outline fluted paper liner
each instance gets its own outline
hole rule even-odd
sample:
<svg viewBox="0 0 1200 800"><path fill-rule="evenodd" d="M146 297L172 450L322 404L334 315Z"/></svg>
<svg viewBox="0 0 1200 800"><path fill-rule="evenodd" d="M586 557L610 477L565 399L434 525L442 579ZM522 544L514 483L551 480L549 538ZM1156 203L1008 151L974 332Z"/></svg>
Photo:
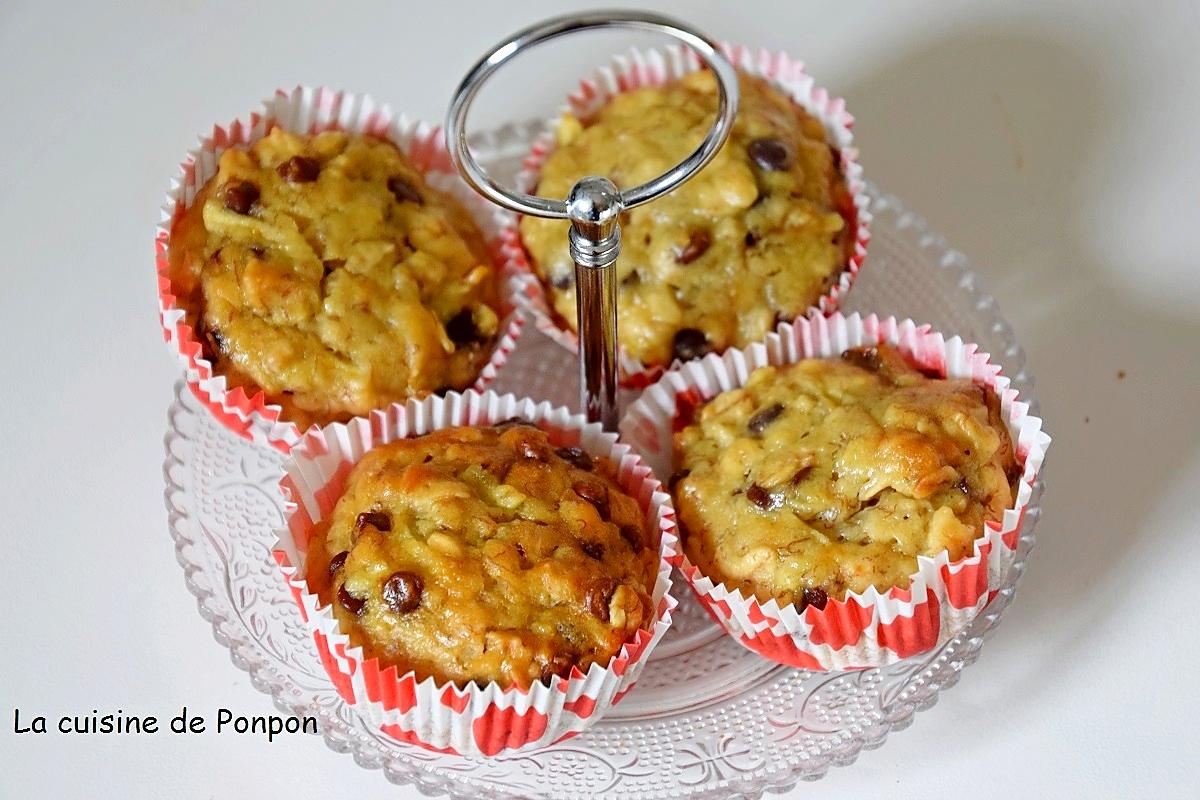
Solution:
<svg viewBox="0 0 1200 800"><path fill-rule="evenodd" d="M442 130L402 115L364 95L301 86L289 91L279 90L255 112L224 127L216 126L189 152L167 194L156 231L156 262L161 326L167 343L179 355L190 390L223 426L245 439L286 452L301 437L299 427L281 417L282 407L268 403L261 389L250 394L240 387L229 388L225 377L215 374L177 298L170 277L171 229L206 182L216 174L220 155L230 147L252 145L277 126L296 134L313 134L331 129L372 135L392 141L410 159L432 187L448 193L464 205L483 233L498 271L502 263L500 232L507 222L505 216L471 190L454 169L446 150ZM508 293L511 285L500 275L502 320L495 346L472 389L482 390L492 382L512 351L525 321Z"/></svg>
<svg viewBox="0 0 1200 800"><path fill-rule="evenodd" d="M956 337L950 339L912 321L836 314L826 318L815 315L781 326L761 343L717 357L715 353L669 371L630 408L620 424L621 436L639 450L649 465L661 476L672 472L674 422L681 405L699 403L744 384L751 372L761 366L793 363L807 357L836 357L849 348L890 342L917 364L955 378L967 378L996 392L1023 470L1014 504L998 522L987 522L968 556L951 562L947 551L933 557L920 556L908 588L847 594L844 599L830 598L824 609L760 601L705 577L680 548L674 562L712 618L742 645L774 661L811 670L842 670L885 665L930 650L962 631L1003 585L1016 554L1023 517L1050 441L1041 424L986 353Z"/></svg>
<svg viewBox="0 0 1200 800"><path fill-rule="evenodd" d="M853 228L853 252L833 286L819 300L816 307L823 313L833 313L849 290L866 256L871 215L857 150L853 145L853 118L846 110L844 99L831 96L806 73L803 64L783 53L723 43L720 51L740 70L766 79L823 123L829 143L840 152L840 168L852 198L853 207L843 210ZM581 82L562 110L583 118L596 112L615 95L649 85L661 85L704 68L696 53L680 44L651 49L631 49L627 55L619 56ZM578 338L573 331L559 323L520 238L515 219L507 214L501 224L501 251L505 259L505 272L517 305L530 313L540 331L573 352L578 349ZM554 147L553 124L551 129L537 138L515 181L521 191L534 192L540 170ZM665 370L663 366L649 366L623 352L618 353L622 384L628 388L644 388Z"/></svg>
<svg viewBox="0 0 1200 800"><path fill-rule="evenodd" d="M287 498L285 527L279 529L274 553L328 673L342 699L370 724L394 739L449 753L492 756L502 751L544 746L576 734L594 722L634 685L649 655L668 629L675 600L669 596L671 561L676 555L675 520L670 498L642 458L611 434L560 407L492 392L469 392L409 401L346 423L309 429L285 461L281 488ZM555 678L549 686L535 682L529 690L492 684L462 688L382 667L375 658L365 658L360 647L352 646L331 612L308 587L304 578L306 553L315 523L330 513L343 491L346 474L375 445L448 427L489 425L515 417L534 422L562 446L578 446L595 456L607 458L617 469L618 484L641 505L647 523L659 532L660 565L652 594L656 615L651 625L628 640L607 665L592 664L586 673L575 667L568 678Z"/></svg>

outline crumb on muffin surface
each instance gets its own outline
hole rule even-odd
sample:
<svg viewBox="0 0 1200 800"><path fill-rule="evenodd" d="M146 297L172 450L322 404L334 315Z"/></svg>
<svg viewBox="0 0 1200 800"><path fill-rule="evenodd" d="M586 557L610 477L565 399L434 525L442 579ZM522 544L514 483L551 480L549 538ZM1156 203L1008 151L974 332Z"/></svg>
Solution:
<svg viewBox="0 0 1200 800"><path fill-rule="evenodd" d="M574 447L556 447L544 431L524 423L494 428L453 428L380 446L368 452L347 477L344 493L309 543L306 572L310 586L332 610L352 642L387 664L441 681L526 686L609 660L639 628L647 628L655 616L651 598L658 567L657 542L650 539L639 504L618 487L610 463Z"/></svg>
<svg viewBox="0 0 1200 800"><path fill-rule="evenodd" d="M829 289L853 253L852 200L821 122L765 80L739 72L740 108L730 138L710 164L685 184L660 199L627 212L622 219L622 251L618 261L619 335L624 351L648 365L660 365L758 341L781 320L799 317ZM589 120L567 116L560 121L555 148L540 171L538 194L564 198L577 178L602 174L627 189L663 174L699 145L711 125L717 106L716 80L709 71L700 71L665 85L618 94ZM572 329L576 326L574 270L567 246L567 222L526 217L520 223L522 240L546 288L555 314Z"/></svg>
<svg viewBox="0 0 1200 800"><path fill-rule="evenodd" d="M910 366L896 349L884 345L847 351L840 359L806 359L792 365L756 369L742 388L721 393L698 409L675 435L674 495L686 553L705 575L765 602L825 605L827 598L841 599L846 592L907 586L919 555L934 556L945 549L952 561L969 555L987 520L997 520L1013 503L1019 468L996 394L968 380L933 378Z"/></svg>
<svg viewBox="0 0 1200 800"><path fill-rule="evenodd" d="M481 234L465 210L451 197L433 188L391 141L334 131L308 136L293 135L277 127L251 146L231 148L221 155L217 172L173 226L170 249L172 284L215 373L251 394L260 389L300 426L346 419L392 402L446 388L465 388L475 382L499 329L496 273Z"/></svg>

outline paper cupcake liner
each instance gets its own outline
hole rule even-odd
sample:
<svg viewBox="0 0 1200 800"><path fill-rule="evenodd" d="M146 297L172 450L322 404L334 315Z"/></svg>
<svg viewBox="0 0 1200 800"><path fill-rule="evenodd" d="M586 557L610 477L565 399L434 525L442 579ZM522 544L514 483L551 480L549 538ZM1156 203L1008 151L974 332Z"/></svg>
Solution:
<svg viewBox="0 0 1200 800"><path fill-rule="evenodd" d="M226 428L245 439L286 452L300 437L298 426L282 417L282 407L268 403L264 391L229 387L224 376L214 374L213 365L205 356L170 280L171 229L206 182L216 174L220 155L230 147L254 144L276 126L297 134L312 134L332 129L387 138L409 157L431 186L448 193L464 205L483 232L498 271L503 263L500 232L508 222L492 205L478 196L459 176L448 157L441 128L413 120L368 97L321 88L298 87L290 91L279 90L250 115L223 127L216 126L189 152L167 194L156 230L156 262L160 315L165 340L181 360L190 389ZM502 320L496 345L472 388L481 390L491 383L508 358L525 323L510 293L510 283L500 275Z"/></svg>
<svg viewBox="0 0 1200 800"><path fill-rule="evenodd" d="M827 318L815 315L782 325L763 342L719 356L713 354L670 371L644 393L623 418L620 428L623 439L631 443L658 474L671 474L674 426L680 410L745 384L751 371L765 365L789 364L810 357L834 357L852 347L889 342L922 367L988 387L998 395L1022 470L1014 506L997 522L987 522L967 557L952 562L946 551L934 557L920 556L908 588L848 594L842 601L831 598L823 609L760 601L705 577L680 548L675 563L704 607L721 627L741 644L773 661L810 670L842 670L886 665L934 648L961 631L1002 587L1015 557L1024 513L1050 441L1039 418L1029 415L1029 409L987 354L955 337L949 339L913 321L835 314Z"/></svg>
<svg viewBox="0 0 1200 800"><path fill-rule="evenodd" d="M274 553L331 679L342 699L370 724L394 739L449 753L492 756L502 751L545 746L585 730L634 685L649 655L668 629L675 600L669 596L671 564L676 555L675 519L669 494L635 452L609 433L562 408L509 395L471 391L409 401L346 423L309 429L284 463L285 474L280 484L287 499L285 527L279 529ZM516 417L536 423L560 445L581 447L593 455L607 457L617 468L618 482L640 505L647 521L660 532L660 566L652 593L656 614L652 626L627 641L607 665L594 664L585 672L575 667L568 678L555 678L549 686L537 682L529 688L467 685L466 689L386 668L351 644L331 612L308 587L305 578L305 558L315 524L333 510L350 469L374 446L452 426L483 426Z"/></svg>
<svg viewBox="0 0 1200 800"><path fill-rule="evenodd" d="M853 117L846 111L844 99L831 96L805 73L803 64L783 53L723 43L720 51L740 70L766 79L823 123L829 142L840 154L840 169L851 195L853 207L842 210L854 227L854 250L834 285L819 300L816 306L825 315L834 312L855 279L866 256L871 215L857 150L853 145ZM645 50L634 48L582 81L560 113L568 112L581 117L592 115L616 95L650 85L661 85L704 68L693 51L680 44ZM510 217L501 224L501 251L505 259L505 275L518 306L529 312L539 330L574 353L579 348L576 333L559 323L521 240L516 220ZM550 129L537 138L515 181L521 191L532 192L536 187L540 170L554 148L553 122ZM667 368L643 364L623 351L618 354L623 387L644 388Z"/></svg>

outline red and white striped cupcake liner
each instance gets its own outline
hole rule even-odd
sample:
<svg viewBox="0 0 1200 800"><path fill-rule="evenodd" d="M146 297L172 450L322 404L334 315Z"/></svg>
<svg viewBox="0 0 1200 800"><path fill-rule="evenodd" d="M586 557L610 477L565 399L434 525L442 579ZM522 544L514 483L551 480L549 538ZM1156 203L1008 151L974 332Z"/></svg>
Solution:
<svg viewBox="0 0 1200 800"><path fill-rule="evenodd" d="M745 384L750 373L761 366L793 363L808 357L834 357L850 348L890 342L915 363L953 378L967 378L997 393L1023 470L1014 504L999 521L985 523L969 555L953 562L945 551L934 557L921 557L907 587L851 593L842 599L830 599L823 609L760 601L705 577L680 548L674 561L701 603L728 634L748 648L779 663L811 670L845 670L885 665L931 650L964 629L1003 585L1013 563L1026 507L1050 442L1041 425L987 354L957 337L949 338L911 321L835 314L827 318L815 315L782 325L761 344L688 362L668 372L629 409L620 426L622 437L633 445L658 474L671 474L674 428L680 410Z"/></svg>
<svg viewBox="0 0 1200 800"><path fill-rule="evenodd" d="M852 207L842 210L854 228L854 249L841 275L816 306L823 313L833 313L849 290L866 257L871 215L857 150L853 145L853 120L841 98L833 97L806 73L803 64L783 53L723 43L720 50L740 70L766 79L823 123L830 144L840 153L840 168L852 197ZM696 53L680 44L651 49L633 49L626 55L618 56L581 83L562 110L578 117L589 117L616 96L646 86L662 85L704 68ZM509 217L500 234L506 274L516 303L530 314L539 330L574 353L578 347L577 335L557 320L543 286L522 243L515 219ZM541 169L555 146L552 129L537 138L517 177L517 188L528 193L535 190ZM662 366L647 365L623 352L618 357L625 388L644 388L665 370Z"/></svg>
<svg viewBox="0 0 1200 800"><path fill-rule="evenodd" d="M332 129L386 138L399 147L435 188L449 193L464 205L483 232L496 265L503 264L500 232L512 222L469 188L454 169L446 150L442 129L406 117L364 95L320 88L298 87L289 91L279 90L250 115L225 126L216 126L189 152L167 194L156 230L156 262L160 315L164 339L181 360L190 390L225 427L245 439L286 452L301 436L298 426L283 417L281 406L270 404L261 390L248 393L241 387L229 387L224 376L216 375L178 301L170 276L171 232L175 222L186 211L203 185L216 174L220 155L231 147L252 145L277 126L296 134L313 134ZM494 348L473 388L481 390L491 383L510 356L525 322L509 293L508 281L501 280L503 322Z"/></svg>
<svg viewBox="0 0 1200 800"><path fill-rule="evenodd" d="M611 434L560 407L492 392L468 392L408 401L345 423L309 429L286 458L280 487L286 498L286 525L277 531L278 539L274 552L328 674L342 699L381 733L395 739L446 753L492 756L500 752L545 746L568 738L587 728L632 688L652 651L668 629L676 602L669 594L671 563L677 554L674 512L669 495L639 455ZM384 667L351 644L327 605L323 606L304 580L307 550L316 524L330 513L344 490L345 477L366 452L380 444L449 427L489 425L516 417L535 423L562 446L577 446L616 465L620 486L639 502L648 524L659 533L660 564L652 594L656 614L652 625L629 639L607 665L593 664L585 673L576 667L568 677L528 688L468 685L464 688Z"/></svg>

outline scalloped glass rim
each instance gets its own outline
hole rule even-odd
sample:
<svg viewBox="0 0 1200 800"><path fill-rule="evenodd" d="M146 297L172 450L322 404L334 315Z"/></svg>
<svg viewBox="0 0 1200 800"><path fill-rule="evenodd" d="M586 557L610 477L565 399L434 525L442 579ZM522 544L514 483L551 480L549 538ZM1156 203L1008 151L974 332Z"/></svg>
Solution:
<svg viewBox="0 0 1200 800"><path fill-rule="evenodd" d="M496 799L530 796L587 796L617 788L628 797L723 798L738 794L755 797L823 776L830 766L850 765L862 749L881 746L889 732L907 728L916 712L931 707L978 656L986 635L999 621L1023 575L1039 514L1043 482L1036 484L1009 583L968 629L938 650L884 669L842 674L809 673L770 665L728 640L695 611L696 603L676 590L684 614L654 657L705 670L712 663L716 679L694 683L697 693L656 684L650 664L637 690L587 733L557 747L490 760L453 759L392 742L368 730L338 698L314 657L289 646L286 629L292 602L269 597L274 566L264 548L244 529L272 525L254 515L279 504L271 495L278 456L237 440L213 424L181 384L169 415L164 472L170 530L187 585L219 643L230 650L232 660L283 713L317 715L325 742L336 752L351 753L361 767L380 768L392 783L414 785L426 794L470 799L485 791ZM989 349L1037 414L1033 380L1024 370L1024 354L992 298L981 290L967 260L893 197L867 185L875 218L868 262L842 308L909 316ZM510 125L472 137L479 158L499 175L514 170L543 122ZM571 358L549 340L543 359L527 358L529 377L520 373L522 351L533 353L535 332L530 331L497 381L497 388L543 386L548 399L562 402L558 366L544 363L553 351ZM236 473L206 495L187 484L188 471L216 457L227 457ZM192 506L212 500L211 492L225 492L235 499L232 514L216 526ZM240 600L249 592L257 615L241 614L232 599L237 584ZM198 434L217 438L218 448ZM771 758L759 756L770 745Z"/></svg>

